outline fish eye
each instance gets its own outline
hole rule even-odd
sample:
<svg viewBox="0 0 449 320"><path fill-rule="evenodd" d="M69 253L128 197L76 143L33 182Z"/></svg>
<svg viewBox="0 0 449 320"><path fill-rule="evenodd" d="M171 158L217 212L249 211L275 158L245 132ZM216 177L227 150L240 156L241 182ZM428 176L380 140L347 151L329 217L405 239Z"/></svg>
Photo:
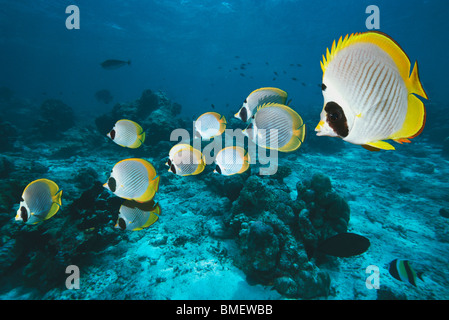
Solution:
<svg viewBox="0 0 449 320"><path fill-rule="evenodd" d="M221 169L219 165L216 165L215 171L216 169L217 173L222 174L222 173Z"/></svg>
<svg viewBox="0 0 449 320"><path fill-rule="evenodd" d="M325 110L327 114L327 120L332 123L335 122L342 120L344 117L342 108L336 103L334 102L330 102L326 104L325 109Z"/></svg>
<svg viewBox="0 0 449 320"><path fill-rule="evenodd" d="M348 137L349 131L346 117L343 110L340 105L334 102L328 102L324 109L326 113L326 119L329 124L329 126L333 129L335 133L341 137Z"/></svg>
<svg viewBox="0 0 449 320"><path fill-rule="evenodd" d="M242 110L240 112L240 116L242 120L242 121L246 122L248 120L248 116L246 108L242 108ZM245 101L246 103L246 100Z"/></svg>
<svg viewBox="0 0 449 320"><path fill-rule="evenodd" d="M28 218L27 208L26 210L26 208L22 206L20 209L20 215L23 221L26 222L27 222Z"/></svg>
<svg viewBox="0 0 449 320"><path fill-rule="evenodd" d="M331 122L334 122L339 120L340 118L341 120L341 113L337 112L336 112L329 114L328 117Z"/></svg>
<svg viewBox="0 0 449 320"><path fill-rule="evenodd" d="M328 88L327 87L324 83L321 85L322 91L324 91Z"/></svg>
<svg viewBox="0 0 449 320"><path fill-rule="evenodd" d="M247 99L246 100L245 98L244 103L247 103Z"/></svg>
<svg viewBox="0 0 449 320"><path fill-rule="evenodd" d="M176 169L173 163L170 167L170 169L175 175L176 173Z"/></svg>
<svg viewBox="0 0 449 320"><path fill-rule="evenodd" d="M111 191L114 192L116 191L116 182L115 178L111 177L108 180L108 186Z"/></svg>
<svg viewBox="0 0 449 320"><path fill-rule="evenodd" d="M125 230L126 228L126 223L124 219L123 218L119 218L118 221L118 226L119 226L121 230Z"/></svg>
<svg viewBox="0 0 449 320"><path fill-rule="evenodd" d="M114 129L112 131L111 129L110 136L113 141L115 138L116 133Z"/></svg>

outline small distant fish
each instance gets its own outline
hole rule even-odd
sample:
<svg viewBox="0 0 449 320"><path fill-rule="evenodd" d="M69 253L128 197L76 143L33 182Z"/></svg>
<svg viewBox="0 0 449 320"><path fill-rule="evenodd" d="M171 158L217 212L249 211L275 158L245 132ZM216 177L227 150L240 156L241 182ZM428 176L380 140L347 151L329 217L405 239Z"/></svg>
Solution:
<svg viewBox="0 0 449 320"><path fill-rule="evenodd" d="M287 99L287 93L281 89L270 87L265 87L253 91L244 101L242 106L238 112L234 116L244 122L248 122L256 111L257 107L267 103L277 103L284 104Z"/></svg>
<svg viewBox="0 0 449 320"><path fill-rule="evenodd" d="M281 152L291 152L297 150L302 144L305 138L306 128L302 118L292 109L285 105L270 103L259 107L247 128L242 132L247 136L256 144L264 148L277 150Z"/></svg>
<svg viewBox="0 0 449 320"><path fill-rule="evenodd" d="M241 73L240 72L240 76L245 77L245 74Z"/></svg>
<svg viewBox="0 0 449 320"><path fill-rule="evenodd" d="M302 86L306 86L306 83L302 82L302 84L301 82Z"/></svg>
<svg viewBox="0 0 449 320"><path fill-rule="evenodd" d="M140 125L135 122L130 120L123 119L118 121L117 121L114 127L107 135L110 138L117 144L123 147L126 147L134 149L140 147L145 140L145 133Z"/></svg>
<svg viewBox="0 0 449 320"><path fill-rule="evenodd" d="M170 171L175 174L182 176L197 175L201 173L204 169L206 165L205 158L202 153L198 150L189 145L188 147L180 148L179 147L172 153L171 158L169 164L170 167L168 171Z"/></svg>
<svg viewBox="0 0 449 320"><path fill-rule="evenodd" d="M15 220L21 220L27 224L36 224L50 218L56 214L62 204L61 200L62 196L62 191L55 182L47 179L39 179L32 182L24 189L19 207Z"/></svg>
<svg viewBox="0 0 449 320"><path fill-rule="evenodd" d="M250 157L246 150L240 147L234 146L232 147L228 147L223 149L218 152L215 159L216 167L214 172L227 176L236 174L240 174L246 171L249 167Z"/></svg>
<svg viewBox="0 0 449 320"><path fill-rule="evenodd" d="M267 65L269 65L269 63L267 62L264 63Z"/></svg>
<svg viewBox="0 0 449 320"><path fill-rule="evenodd" d="M234 57L237 59L241 58L237 55Z"/></svg>
<svg viewBox="0 0 449 320"><path fill-rule="evenodd" d="M278 76L278 74L275 70L273 73L277 76Z"/></svg>
<svg viewBox="0 0 449 320"><path fill-rule="evenodd" d="M211 108L214 109L215 109L215 105L213 104L211 104Z"/></svg>
<svg viewBox="0 0 449 320"><path fill-rule="evenodd" d="M297 64L298 67L302 67L302 65L301 64Z"/></svg>
<svg viewBox="0 0 449 320"><path fill-rule="evenodd" d="M276 79L276 77L273 77L272 81L275 81Z"/></svg>
<svg viewBox="0 0 449 320"><path fill-rule="evenodd" d="M323 74L322 89L324 104L320 117L320 121L315 130L318 136L339 137L350 143L362 146L370 151L389 150L394 150L394 146L382 140L392 140L398 143L409 143L411 139L419 135L424 128L426 116L424 104L417 96L428 98L422 86L418 73L418 64L416 63L410 75L411 64L408 57L395 41L385 34L378 32L367 32L357 34L347 35L344 39L340 38L337 45L334 40L330 53L329 49L321 64Z"/></svg>
<svg viewBox="0 0 449 320"><path fill-rule="evenodd" d="M128 200L134 200L141 203L151 201L158 189L160 177L156 175L156 171L152 164L143 159L135 158L130 158L118 162L113 168L107 182L103 186L119 197Z"/></svg>
<svg viewBox="0 0 449 320"><path fill-rule="evenodd" d="M290 78L294 81L295 81L299 80L295 77Z"/></svg>
<svg viewBox="0 0 449 320"><path fill-rule="evenodd" d="M119 209L119 213L117 221L115 228L118 228L122 230L136 231L141 230L154 224L158 219L161 212L160 206L152 200L146 203L140 203L130 200L126 200Z"/></svg>
<svg viewBox="0 0 449 320"><path fill-rule="evenodd" d="M195 122L195 126L196 136L200 137L204 140L208 140L214 137L218 136L222 134L226 128L227 123L225 117L215 112L208 112L201 115Z"/></svg>
<svg viewBox="0 0 449 320"><path fill-rule="evenodd" d="M117 69L126 65L131 65L131 60L125 61L119 60L115 60L111 59L109 60L105 60L105 61L101 63L102 68L107 69Z"/></svg>
<svg viewBox="0 0 449 320"><path fill-rule="evenodd" d="M416 287L417 286L416 282L417 278L418 278L424 281L422 277L423 272L416 272L411 266L408 260L395 259L389 263L389 273L396 279L404 282L409 283Z"/></svg>
<svg viewBox="0 0 449 320"><path fill-rule="evenodd" d="M357 234L351 233L341 233L331 237L325 240L317 246L316 251L329 255L344 258L359 255L367 251L370 246L370 242L367 238ZM308 254L309 258L314 255L309 250Z"/></svg>

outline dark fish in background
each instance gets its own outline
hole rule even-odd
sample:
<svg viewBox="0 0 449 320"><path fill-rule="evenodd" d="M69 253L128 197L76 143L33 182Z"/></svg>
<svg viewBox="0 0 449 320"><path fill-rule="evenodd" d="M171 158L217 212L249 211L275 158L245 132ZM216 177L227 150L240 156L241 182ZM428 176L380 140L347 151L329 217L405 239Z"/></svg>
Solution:
<svg viewBox="0 0 449 320"><path fill-rule="evenodd" d="M101 63L102 68L107 69L116 69L122 67L126 65L130 65L131 64L131 60L125 61L119 60L115 60L111 59L109 60L105 60L105 61Z"/></svg>
<svg viewBox="0 0 449 320"><path fill-rule="evenodd" d="M295 77L290 78L295 81L299 80Z"/></svg>
<svg viewBox="0 0 449 320"><path fill-rule="evenodd" d="M297 64L298 67L302 67L302 65L301 64Z"/></svg>
<svg viewBox="0 0 449 320"><path fill-rule="evenodd" d="M113 97L109 90L105 89L101 89L103 90L100 90L95 93L95 97L97 100L106 104L110 103L113 99Z"/></svg>
<svg viewBox="0 0 449 320"><path fill-rule="evenodd" d="M370 242L367 238L357 234L351 233L341 233L327 239L318 245L315 251L323 253L332 256L344 258L359 255L367 251L370 246ZM314 253L312 248L309 248L307 252L309 259L313 257Z"/></svg>
<svg viewBox="0 0 449 320"><path fill-rule="evenodd" d="M213 104L211 104L211 108L214 109L215 109L215 105Z"/></svg>
<svg viewBox="0 0 449 320"><path fill-rule="evenodd" d="M424 281L422 277L422 272L416 272L411 266L408 260L395 259L389 263L389 273L397 280L409 283L416 287L416 279L418 278Z"/></svg>
<svg viewBox="0 0 449 320"><path fill-rule="evenodd" d="M278 74L275 70L274 73L277 77L278 75Z"/></svg>
<svg viewBox="0 0 449 320"><path fill-rule="evenodd" d="M240 76L245 77L245 74L241 73L240 72Z"/></svg>

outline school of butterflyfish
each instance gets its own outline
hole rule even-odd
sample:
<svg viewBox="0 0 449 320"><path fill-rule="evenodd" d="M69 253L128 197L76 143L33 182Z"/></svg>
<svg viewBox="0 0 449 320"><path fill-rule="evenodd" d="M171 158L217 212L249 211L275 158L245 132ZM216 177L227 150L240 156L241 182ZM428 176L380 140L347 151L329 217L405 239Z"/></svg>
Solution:
<svg viewBox="0 0 449 320"><path fill-rule="evenodd" d="M423 102L417 96L427 99L418 74L417 61L412 70L409 58L394 40L384 33L370 31L364 33L352 34L333 42L331 50L327 50L321 62L323 74L321 85L324 103L319 122L315 129L318 136L338 137L350 143L362 146L371 151L394 150L393 146L383 140L392 140L398 143L408 143L422 132L425 124L426 114ZM235 116L248 126L241 133L261 148L274 149L280 152L293 152L303 144L306 134L306 127L300 115L289 106L287 93L279 88L265 87L250 92ZM120 160L114 166L104 187L118 197L124 199L115 227L124 230L141 230L154 224L161 214L161 208L154 198L158 190L160 178L152 164L146 160L138 158ZM28 184L23 192L16 219L28 224L37 224L54 216L62 205L62 191L55 182L47 179L38 179ZM207 165L203 153L188 143L181 142L171 147L166 164L169 172L182 177L200 175ZM229 176L245 173L249 168L251 160L247 151L241 146L227 146L215 154L213 173ZM343 257L361 254L369 248L369 241L362 236L351 234L342 234L328 239L317 248L327 254ZM133 149L138 148L145 142L145 132L139 124L131 120L120 119L106 136L120 146ZM206 112L198 117L194 126L194 139L207 140L220 137L226 130L227 122L224 116L216 112ZM407 260L394 260L390 265L390 273L397 279L415 284L416 274L412 272Z"/></svg>

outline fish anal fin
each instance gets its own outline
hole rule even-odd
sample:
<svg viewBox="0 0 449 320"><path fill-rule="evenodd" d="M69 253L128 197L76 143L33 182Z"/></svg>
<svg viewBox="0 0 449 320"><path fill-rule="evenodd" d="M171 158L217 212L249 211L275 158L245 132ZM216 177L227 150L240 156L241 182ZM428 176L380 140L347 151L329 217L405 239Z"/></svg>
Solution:
<svg viewBox="0 0 449 320"><path fill-rule="evenodd" d="M384 141L378 141L374 142L366 143L365 145L361 145L366 149L372 151L377 151L380 149L385 150L395 150L395 148L390 144ZM378 150L376 150L377 148Z"/></svg>
<svg viewBox="0 0 449 320"><path fill-rule="evenodd" d="M410 77L407 82L407 86L408 88L410 93L413 93L418 95L426 99L428 99L428 98L427 94L422 86L422 84L419 77L418 66L418 62L416 61L411 74Z"/></svg>

